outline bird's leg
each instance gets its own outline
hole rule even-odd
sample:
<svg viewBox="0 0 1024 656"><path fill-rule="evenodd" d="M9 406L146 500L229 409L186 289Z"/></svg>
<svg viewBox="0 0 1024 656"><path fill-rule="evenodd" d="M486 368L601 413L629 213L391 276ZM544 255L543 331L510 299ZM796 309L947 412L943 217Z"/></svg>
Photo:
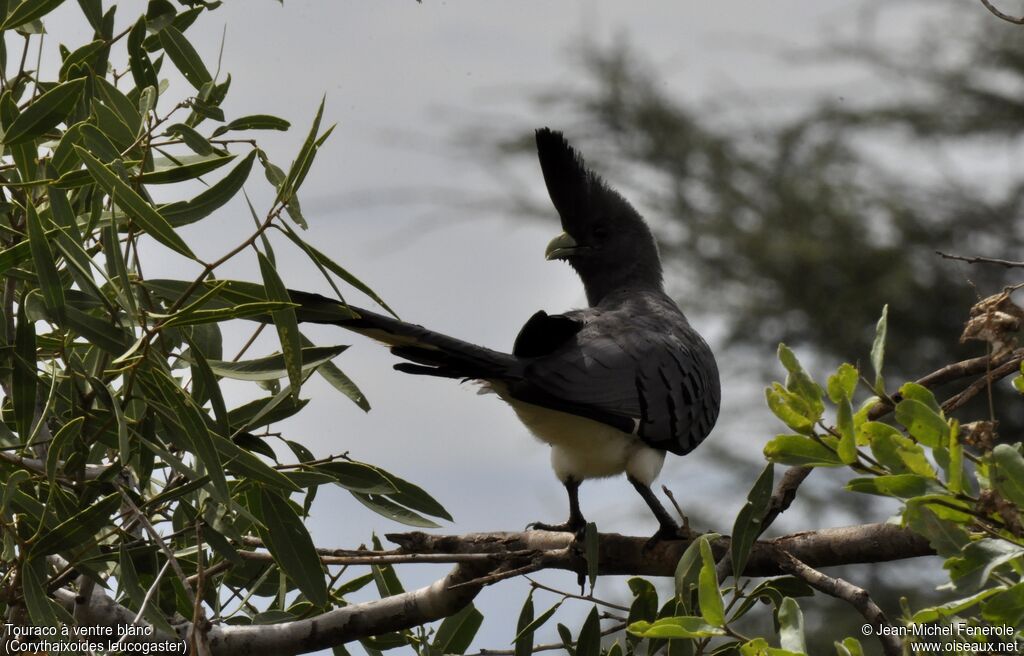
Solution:
<svg viewBox="0 0 1024 656"><path fill-rule="evenodd" d="M580 510L578 495L580 485L580 481L573 478L567 478L563 483L568 494L570 511L568 520L564 523L556 525L545 524L538 522L529 525L528 528L547 531L579 533L585 527L586 522Z"/></svg>
<svg viewBox="0 0 1024 656"><path fill-rule="evenodd" d="M651 539L652 543L660 539L680 539L686 537L661 503L648 485L631 476L627 476L629 480L647 504L659 522L659 529ZM688 526L686 532L688 533Z"/></svg>

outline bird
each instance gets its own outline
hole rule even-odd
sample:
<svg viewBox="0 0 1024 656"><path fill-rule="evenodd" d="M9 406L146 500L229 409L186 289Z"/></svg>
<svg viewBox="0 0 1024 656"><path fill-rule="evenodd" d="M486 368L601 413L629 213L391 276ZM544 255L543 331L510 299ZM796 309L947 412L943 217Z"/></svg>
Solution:
<svg viewBox="0 0 1024 656"><path fill-rule="evenodd" d="M624 474L656 517L659 527L652 540L685 536L650 487L662 469L666 454L686 455L706 439L718 419L721 394L718 368L712 350L665 291L657 241L640 213L586 164L582 156L560 132L543 127L534 132L542 176L564 231L547 244L545 259L565 262L580 276L588 306L553 315L539 310L523 325L509 353L466 342L399 319L348 305L344 318L315 308L339 302L313 294L292 292L292 300L300 305L299 320L339 325L385 343L403 361L393 366L403 373L475 381L508 403L529 432L550 446L551 466L568 493L569 518L561 524L533 523L531 529L580 533L587 525L578 500L582 481Z"/></svg>

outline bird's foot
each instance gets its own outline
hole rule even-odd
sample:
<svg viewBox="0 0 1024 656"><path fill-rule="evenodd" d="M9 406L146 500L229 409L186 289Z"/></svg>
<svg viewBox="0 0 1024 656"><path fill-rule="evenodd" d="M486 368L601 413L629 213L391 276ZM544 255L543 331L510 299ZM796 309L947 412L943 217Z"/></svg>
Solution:
<svg viewBox="0 0 1024 656"><path fill-rule="evenodd" d="M659 528L644 545L644 551L648 551L658 543L664 541L688 540L693 536L687 521L683 526L678 526L673 523L663 523Z"/></svg>
<svg viewBox="0 0 1024 656"><path fill-rule="evenodd" d="M578 522L568 521L560 524L548 524L540 522L535 522L526 526L527 530L535 530L555 532L572 533L578 537L580 537L585 528L586 523L582 521Z"/></svg>

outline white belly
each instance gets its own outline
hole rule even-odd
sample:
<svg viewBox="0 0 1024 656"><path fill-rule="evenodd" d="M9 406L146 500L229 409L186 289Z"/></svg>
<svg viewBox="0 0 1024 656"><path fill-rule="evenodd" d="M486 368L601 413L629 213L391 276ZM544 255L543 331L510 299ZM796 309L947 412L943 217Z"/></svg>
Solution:
<svg viewBox="0 0 1024 656"><path fill-rule="evenodd" d="M522 402L509 397L497 388L491 388L511 406L524 425L538 438L551 446L551 463L556 474L563 482L571 478L580 481L585 479L607 477L625 473L649 486L660 473L666 452L649 447L637 437L596 421Z"/></svg>

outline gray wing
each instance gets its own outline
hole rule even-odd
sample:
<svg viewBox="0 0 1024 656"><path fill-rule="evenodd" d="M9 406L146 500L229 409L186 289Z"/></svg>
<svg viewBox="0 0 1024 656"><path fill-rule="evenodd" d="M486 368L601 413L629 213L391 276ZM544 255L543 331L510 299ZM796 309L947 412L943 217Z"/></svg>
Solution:
<svg viewBox="0 0 1024 656"><path fill-rule="evenodd" d="M707 436L717 418L720 396L717 367L706 342L679 316L678 321L632 321L624 328L613 314L594 318L558 349L527 364L521 381L513 390L513 394L522 400L592 418L637 435L650 446L680 454L690 452Z"/></svg>

